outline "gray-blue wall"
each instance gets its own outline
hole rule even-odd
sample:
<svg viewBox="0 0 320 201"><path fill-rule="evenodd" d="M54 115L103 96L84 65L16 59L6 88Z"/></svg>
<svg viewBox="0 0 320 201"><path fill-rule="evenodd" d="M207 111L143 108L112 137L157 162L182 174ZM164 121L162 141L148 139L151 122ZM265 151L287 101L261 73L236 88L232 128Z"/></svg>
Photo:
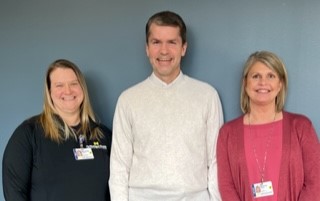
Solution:
<svg viewBox="0 0 320 201"><path fill-rule="evenodd" d="M186 57L183 62L183 71L194 77L212 84L220 94L225 114L225 121L230 120L241 114L239 107L239 91L242 66L249 54L257 50L269 50L279 54L286 64L289 75L289 92L286 106L286 110L306 114L313 122L319 135L320 131L320 119L318 105L320 101L320 66L320 0L239 0L164 0L160 1L142 0L56 0L52 1L28 0L0 0L0 155L2 156L7 141L18 124L28 117L41 112L42 104L44 74L49 63L58 58L70 59L80 66L86 77L94 108L102 121L111 128L113 114L117 98L124 89L146 78L152 72L145 54L145 24L149 16L160 10L172 10L177 12L184 18L188 28L188 40L189 44ZM2 191L0 197L3 201Z"/></svg>

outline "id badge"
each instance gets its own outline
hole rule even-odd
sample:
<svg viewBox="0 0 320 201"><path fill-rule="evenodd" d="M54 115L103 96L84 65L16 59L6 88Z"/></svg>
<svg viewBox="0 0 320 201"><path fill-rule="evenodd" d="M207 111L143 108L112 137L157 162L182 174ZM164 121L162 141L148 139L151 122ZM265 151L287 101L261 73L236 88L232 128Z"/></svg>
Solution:
<svg viewBox="0 0 320 201"><path fill-rule="evenodd" d="M73 149L73 152L76 160L85 160L94 159L94 156L91 148L77 148Z"/></svg>
<svg viewBox="0 0 320 201"><path fill-rule="evenodd" d="M268 181L261 183L262 182L258 183L252 184L252 188L253 196L254 198L258 198L268 196L272 196L274 194L273 189L272 183L271 181Z"/></svg>

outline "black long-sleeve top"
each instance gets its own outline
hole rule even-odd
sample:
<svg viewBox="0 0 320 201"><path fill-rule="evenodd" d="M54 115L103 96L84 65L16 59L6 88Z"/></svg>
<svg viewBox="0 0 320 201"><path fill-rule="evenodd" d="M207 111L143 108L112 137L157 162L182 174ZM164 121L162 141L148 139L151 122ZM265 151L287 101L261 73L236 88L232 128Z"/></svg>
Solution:
<svg viewBox="0 0 320 201"><path fill-rule="evenodd" d="M91 122L91 126L99 126L103 132L104 138L99 141L87 140L86 144L92 148L94 159L86 160L76 160L73 151L74 148L79 148L79 141L72 138L57 144L44 136L44 132L42 127L38 120L39 116L35 116L25 121L16 128L7 145L4 153L2 166L3 186L4 194L6 201L106 201L110 200L108 183L109 175L109 162L111 143L111 131L104 125Z"/></svg>

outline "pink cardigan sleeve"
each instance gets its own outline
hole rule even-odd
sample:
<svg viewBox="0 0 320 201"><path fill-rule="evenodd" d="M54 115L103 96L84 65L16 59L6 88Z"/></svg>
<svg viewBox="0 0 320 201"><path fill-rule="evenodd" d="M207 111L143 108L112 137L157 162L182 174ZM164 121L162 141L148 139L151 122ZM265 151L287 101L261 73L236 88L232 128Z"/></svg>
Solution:
<svg viewBox="0 0 320 201"><path fill-rule="evenodd" d="M319 140L315 131L315 130L310 121L303 121L302 124L298 128L297 132L299 136L301 149L302 151L303 164L304 178L304 182L303 187L300 193L299 201L309 201L311 200L316 201L320 201L320 195L319 191L320 183L320 145Z"/></svg>
<svg viewBox="0 0 320 201"><path fill-rule="evenodd" d="M241 200L236 189L234 184L230 165L228 147L228 135L230 134L228 131L228 127L224 126L220 129L217 145L217 153L218 175L218 184L221 197L223 201L241 201Z"/></svg>

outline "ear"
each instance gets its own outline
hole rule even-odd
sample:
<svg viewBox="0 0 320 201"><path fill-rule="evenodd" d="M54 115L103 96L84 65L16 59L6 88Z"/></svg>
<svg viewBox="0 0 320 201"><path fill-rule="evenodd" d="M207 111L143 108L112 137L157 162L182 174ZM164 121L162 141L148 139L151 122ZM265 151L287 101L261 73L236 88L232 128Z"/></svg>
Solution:
<svg viewBox="0 0 320 201"><path fill-rule="evenodd" d="M187 48L187 42L185 42L182 46L182 54L181 52L182 57L185 56Z"/></svg>
<svg viewBox="0 0 320 201"><path fill-rule="evenodd" d="M149 57L149 55L148 44L146 42L145 48L147 56Z"/></svg>
<svg viewBox="0 0 320 201"><path fill-rule="evenodd" d="M247 83L247 82L246 78L243 78L242 80L242 84L245 91Z"/></svg>
<svg viewBox="0 0 320 201"><path fill-rule="evenodd" d="M283 83L280 79L279 88L278 94L282 89L283 87Z"/></svg>

